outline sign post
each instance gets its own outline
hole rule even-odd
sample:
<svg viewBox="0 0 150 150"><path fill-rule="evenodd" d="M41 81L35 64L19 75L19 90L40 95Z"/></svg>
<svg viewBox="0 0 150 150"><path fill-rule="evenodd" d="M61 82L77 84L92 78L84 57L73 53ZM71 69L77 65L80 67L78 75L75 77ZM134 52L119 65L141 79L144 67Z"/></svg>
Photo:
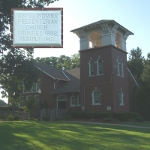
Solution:
<svg viewBox="0 0 150 150"><path fill-rule="evenodd" d="M36 48L62 48L63 46L63 9L61 8L39 8L23 9L19 9L15 8L11 10L12 17L11 40L12 41L11 45L12 47L23 48L31 48L29 47Z"/></svg>

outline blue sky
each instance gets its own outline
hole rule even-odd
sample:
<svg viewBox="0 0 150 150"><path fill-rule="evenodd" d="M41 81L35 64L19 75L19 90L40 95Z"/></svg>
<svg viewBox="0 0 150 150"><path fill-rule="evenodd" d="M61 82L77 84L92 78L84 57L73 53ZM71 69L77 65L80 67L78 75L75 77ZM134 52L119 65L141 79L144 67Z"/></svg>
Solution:
<svg viewBox="0 0 150 150"><path fill-rule="evenodd" d="M110 19L114 20L135 34L130 36L129 36L127 40L127 52L134 48L139 47L142 49L144 57L145 55L145 58L150 51L149 45L150 41L150 0L96 0L60 0L50 5L50 7L63 7L64 11L64 48L62 49L35 49L34 53L34 57L45 57L65 55L70 56L78 52L79 48L79 39L76 35L69 31L76 28L98 21L102 19Z"/></svg>
<svg viewBox="0 0 150 150"><path fill-rule="evenodd" d="M78 52L79 50L79 40L77 36L71 32L69 31L76 28L104 19L109 19L114 20L135 34L130 36L129 36L127 40L127 52L134 48L139 47L142 49L145 58L150 51L149 45L150 43L150 0L95 0L60 0L50 5L49 7L63 7L64 11L64 15L63 19L64 25L64 48L53 49L35 49L34 52L34 57L47 57L65 55L70 56ZM5 101L7 102L6 98Z"/></svg>

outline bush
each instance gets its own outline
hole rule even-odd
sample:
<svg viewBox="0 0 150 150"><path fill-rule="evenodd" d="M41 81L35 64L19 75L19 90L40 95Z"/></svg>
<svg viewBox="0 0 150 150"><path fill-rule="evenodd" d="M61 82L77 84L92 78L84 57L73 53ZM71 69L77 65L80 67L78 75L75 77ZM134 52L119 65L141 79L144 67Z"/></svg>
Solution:
<svg viewBox="0 0 150 150"><path fill-rule="evenodd" d="M135 121L140 122L144 122L144 118L142 116L138 115L135 119Z"/></svg>
<svg viewBox="0 0 150 150"><path fill-rule="evenodd" d="M45 121L49 121L49 116L46 116L42 118L44 122Z"/></svg>
<svg viewBox="0 0 150 150"><path fill-rule="evenodd" d="M64 120L71 120L72 118L71 114L67 114L67 112L64 116Z"/></svg>
<svg viewBox="0 0 150 150"><path fill-rule="evenodd" d="M108 123L113 122L114 122L114 119L112 118L104 118L103 122L107 123L108 121Z"/></svg>
<svg viewBox="0 0 150 150"><path fill-rule="evenodd" d="M14 119L14 116L10 115L6 117L6 120L11 121L15 120Z"/></svg>
<svg viewBox="0 0 150 150"><path fill-rule="evenodd" d="M74 119L103 119L110 118L121 121L135 120L135 119L138 115L138 113L131 112L129 113L115 113L99 112L69 112L65 114L68 116L65 116L67 120L68 118L68 120L71 119L69 120Z"/></svg>
<svg viewBox="0 0 150 150"><path fill-rule="evenodd" d="M18 116L14 116L14 120L17 121L21 120L20 119L20 117Z"/></svg>

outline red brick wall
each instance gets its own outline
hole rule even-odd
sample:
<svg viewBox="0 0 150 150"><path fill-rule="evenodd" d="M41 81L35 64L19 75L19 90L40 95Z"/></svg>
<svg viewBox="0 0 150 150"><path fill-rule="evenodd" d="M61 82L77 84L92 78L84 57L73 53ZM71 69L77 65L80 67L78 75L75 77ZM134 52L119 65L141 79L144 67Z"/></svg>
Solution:
<svg viewBox="0 0 150 150"><path fill-rule="evenodd" d="M107 46L96 48L89 49L80 51L80 73L81 93L81 98L83 102L82 105L85 106L85 111L90 112L111 112L109 111L118 112L128 112L129 110L129 104L128 89L127 70L126 71L127 64L126 55L127 53L111 45ZM88 63L91 59L95 62L97 61L99 57L102 59L103 63L103 75L97 76L96 67L96 62L95 65L95 75L93 76L89 76L89 68ZM125 77L118 77L117 75L117 71L115 67L117 57L118 57L123 60L124 66L124 73ZM101 96L101 105L93 106L92 103L92 98L91 94L95 89L99 90L102 95ZM121 88L123 89L125 105L120 107L119 102L119 95L118 95ZM107 110L107 106L111 106L111 110Z"/></svg>

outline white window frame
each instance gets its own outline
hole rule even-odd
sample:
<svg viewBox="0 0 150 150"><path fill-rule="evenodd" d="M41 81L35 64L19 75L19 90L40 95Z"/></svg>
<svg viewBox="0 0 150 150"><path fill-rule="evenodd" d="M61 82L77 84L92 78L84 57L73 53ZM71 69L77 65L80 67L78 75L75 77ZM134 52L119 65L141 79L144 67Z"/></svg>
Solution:
<svg viewBox="0 0 150 150"><path fill-rule="evenodd" d="M101 95L100 91L96 90L95 89L92 93L92 105L101 105L101 99ZM99 94L99 100L100 102L98 103L95 102L95 92L98 92Z"/></svg>
<svg viewBox="0 0 150 150"><path fill-rule="evenodd" d="M95 74L94 66L94 62L95 61L91 60L89 62L89 76L94 76ZM92 73L92 69L91 62L93 62L93 71Z"/></svg>
<svg viewBox="0 0 150 150"><path fill-rule="evenodd" d="M23 85L23 93L33 93L38 92L38 91L40 88L40 82L35 82L37 83L33 83L33 85L32 85L30 90L28 92L25 88L24 82ZM33 90L33 86L35 86L35 90Z"/></svg>
<svg viewBox="0 0 150 150"><path fill-rule="evenodd" d="M75 96L71 96L70 99L70 107L75 107L76 105L76 97ZM73 105L73 100L74 100L74 104ZM74 98L74 99L73 99L73 98Z"/></svg>
<svg viewBox="0 0 150 150"><path fill-rule="evenodd" d="M117 71L117 76L124 77L124 66L123 62L119 62L118 58L116 61L116 63L117 67L116 65Z"/></svg>
<svg viewBox="0 0 150 150"><path fill-rule="evenodd" d="M122 89L121 89L119 93L119 101L121 102L118 104L124 106L124 95Z"/></svg>
<svg viewBox="0 0 150 150"><path fill-rule="evenodd" d="M81 106L81 103L80 94L77 98L77 106Z"/></svg>

